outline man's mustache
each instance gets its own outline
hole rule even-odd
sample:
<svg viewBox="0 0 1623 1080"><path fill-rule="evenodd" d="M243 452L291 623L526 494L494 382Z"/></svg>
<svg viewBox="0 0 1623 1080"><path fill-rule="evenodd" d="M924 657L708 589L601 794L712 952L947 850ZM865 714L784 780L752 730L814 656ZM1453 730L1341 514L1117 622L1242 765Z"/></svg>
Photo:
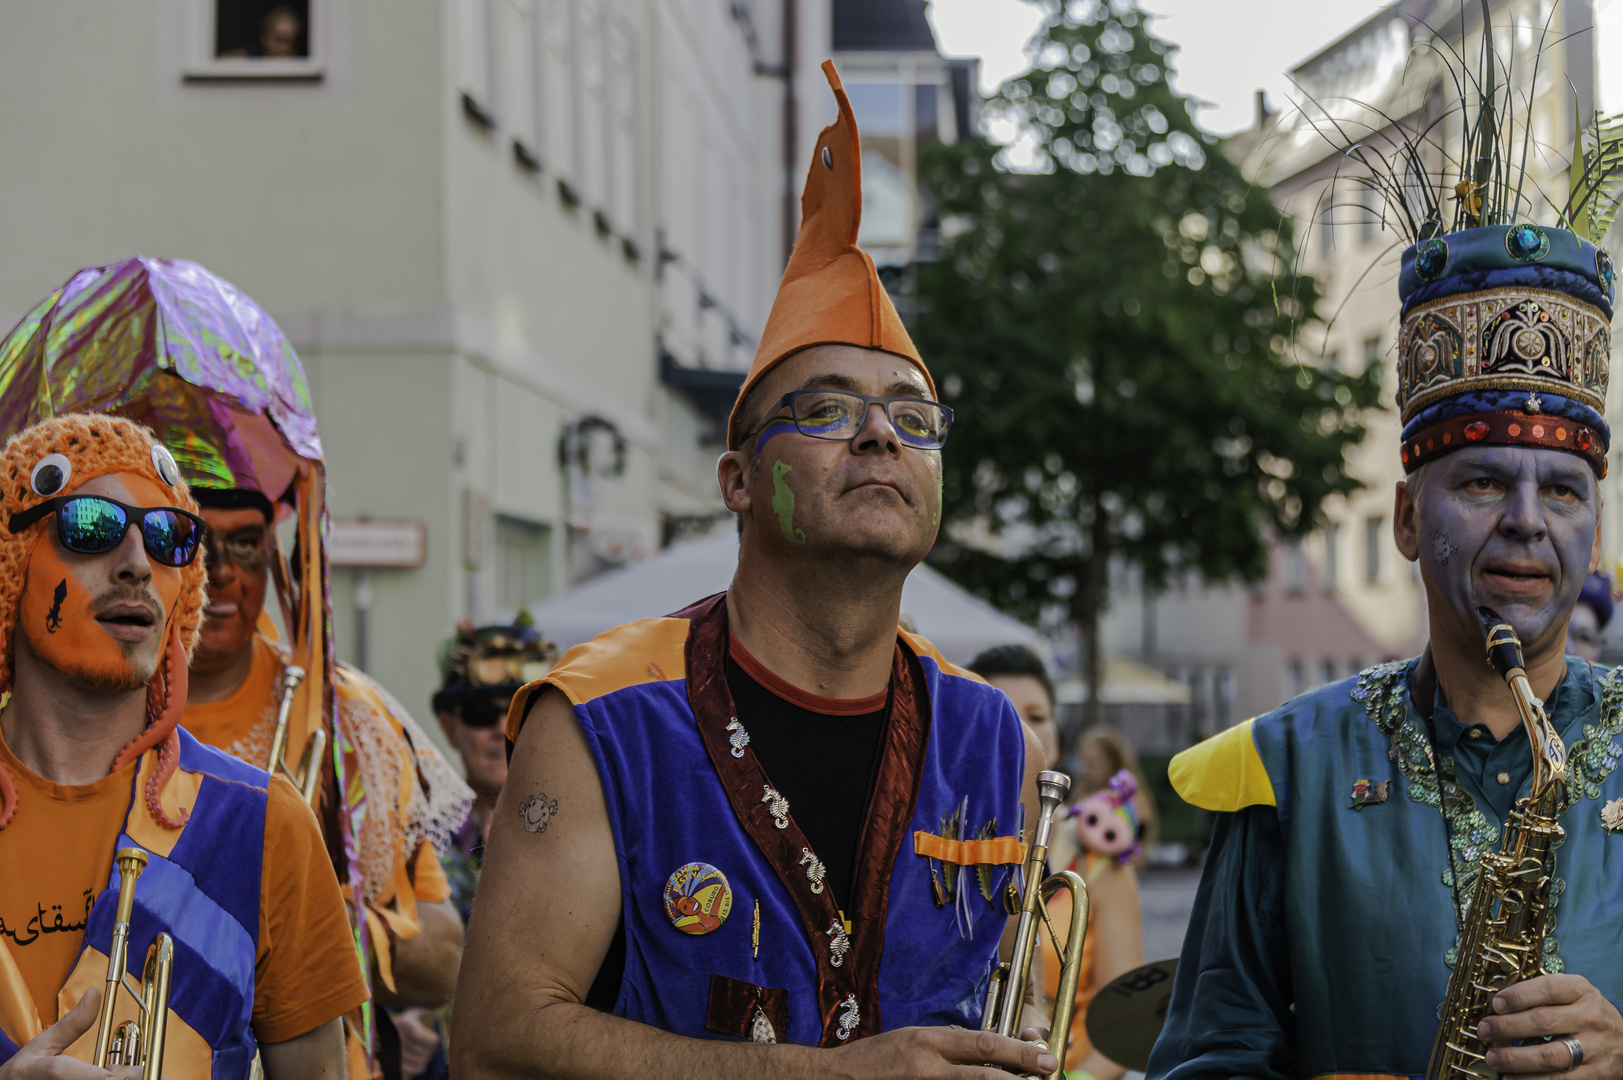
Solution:
<svg viewBox="0 0 1623 1080"><path fill-rule="evenodd" d="M92 616L98 616L108 608L120 603L137 603L144 607L151 613L155 625L161 625L164 620L164 610L158 599L151 591L133 588L115 588L96 598L89 606Z"/></svg>

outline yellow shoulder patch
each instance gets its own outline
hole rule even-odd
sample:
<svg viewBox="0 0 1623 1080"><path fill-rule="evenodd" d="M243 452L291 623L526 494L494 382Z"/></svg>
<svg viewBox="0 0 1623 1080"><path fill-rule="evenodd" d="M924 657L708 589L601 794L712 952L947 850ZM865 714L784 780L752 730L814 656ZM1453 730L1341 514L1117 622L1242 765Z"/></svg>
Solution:
<svg viewBox="0 0 1623 1080"><path fill-rule="evenodd" d="M944 673L978 682L986 682L982 677L968 670L950 663L931 642L919 635L898 629L899 634L917 656L930 656Z"/></svg>
<svg viewBox="0 0 1623 1080"><path fill-rule="evenodd" d="M1254 717L1177 754L1168 765L1169 779L1178 795L1187 803L1211 811L1232 812L1254 805L1276 806L1276 797L1253 737Z"/></svg>
<svg viewBox="0 0 1623 1080"><path fill-rule="evenodd" d="M542 685L557 686L575 706L631 686L680 679L685 676L685 646L690 622L686 619L655 617L618 626L568 650L546 676L515 694L514 709L528 700L530 688ZM522 719L509 715L509 739L515 739Z"/></svg>

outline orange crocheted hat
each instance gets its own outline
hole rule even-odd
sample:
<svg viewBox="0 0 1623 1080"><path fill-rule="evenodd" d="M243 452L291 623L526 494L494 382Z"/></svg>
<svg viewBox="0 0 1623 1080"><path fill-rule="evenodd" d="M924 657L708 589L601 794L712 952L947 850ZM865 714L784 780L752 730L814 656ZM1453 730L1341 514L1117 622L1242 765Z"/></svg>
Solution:
<svg viewBox="0 0 1623 1080"><path fill-rule="evenodd" d="M8 530L12 516L47 500L33 490L33 470L47 455L60 454L68 460L67 474L53 495L69 493L95 477L122 472L142 476L173 493L172 505L196 514L198 508L167 451L146 427L127 419L103 415L69 414L49 418L13 436L0 453L0 691L10 689L13 677L14 637L20 599L31 554L45 532L38 523L15 535ZM186 664L198 633L205 596L206 571L201 557L181 569L182 589L168 628L163 659L148 692L148 728L122 750L113 764L115 772L152 747L163 744L161 764L148 781L147 804L155 819L173 829L184 822L168 820L155 796L179 759L175 730L186 699ZM0 766L0 829L9 823L17 808L17 794L8 774ZM170 467L167 479L158 465L164 459Z"/></svg>
<svg viewBox="0 0 1623 1080"><path fill-rule="evenodd" d="M862 207L860 138L851 106L832 60L821 65L836 98L839 117L819 135L802 196L802 224L755 358L728 421L729 446L737 447L739 409L751 389L768 371L797 351L821 344L845 344L885 351L906 359L921 370L934 395L934 383L875 270L871 257L857 246Z"/></svg>

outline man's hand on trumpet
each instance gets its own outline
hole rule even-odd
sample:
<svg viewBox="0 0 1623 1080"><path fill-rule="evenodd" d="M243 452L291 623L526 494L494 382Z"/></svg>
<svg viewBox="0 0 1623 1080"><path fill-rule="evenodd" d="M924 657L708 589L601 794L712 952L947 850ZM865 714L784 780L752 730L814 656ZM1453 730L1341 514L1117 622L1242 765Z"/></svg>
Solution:
<svg viewBox="0 0 1623 1080"><path fill-rule="evenodd" d="M115 1067L109 1070L62 1055L65 1050L96 1025L102 992L98 987L86 993L69 1013L24 1045L0 1070L0 1080L139 1080L142 1070L137 1067Z"/></svg>
<svg viewBox="0 0 1623 1080"><path fill-rule="evenodd" d="M876 1080L892 1077L914 1080L1007 1080L1006 1074L1046 1075L1056 1070L1058 1062L1041 1042L1011 1039L990 1031L978 1031L958 1027L938 1028L913 1027L895 1030L854 1042L838 1051L840 1074Z"/></svg>

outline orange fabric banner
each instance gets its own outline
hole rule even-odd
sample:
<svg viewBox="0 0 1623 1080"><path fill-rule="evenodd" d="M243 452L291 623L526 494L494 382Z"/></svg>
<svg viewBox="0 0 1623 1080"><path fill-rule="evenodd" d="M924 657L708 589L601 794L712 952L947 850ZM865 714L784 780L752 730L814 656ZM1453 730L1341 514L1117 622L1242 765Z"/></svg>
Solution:
<svg viewBox="0 0 1623 1080"><path fill-rule="evenodd" d="M922 831L915 831L915 853L959 866L1017 864L1023 863L1027 856L1027 847L1014 836L1006 836L983 840L971 840L961 841L949 839Z"/></svg>

